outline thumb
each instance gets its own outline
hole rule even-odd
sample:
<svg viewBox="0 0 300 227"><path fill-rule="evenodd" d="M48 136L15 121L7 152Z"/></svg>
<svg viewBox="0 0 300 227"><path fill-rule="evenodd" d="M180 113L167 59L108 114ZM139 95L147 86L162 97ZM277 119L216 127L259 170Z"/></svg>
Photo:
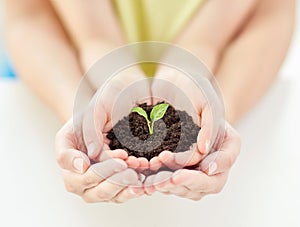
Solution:
<svg viewBox="0 0 300 227"><path fill-rule="evenodd" d="M107 116L106 112L101 104L96 105L96 98L93 98L86 111L83 118L82 129L83 136L89 158L94 159L96 159L100 154L102 150L104 142L103 139L103 133L102 133L104 126L106 122Z"/></svg>

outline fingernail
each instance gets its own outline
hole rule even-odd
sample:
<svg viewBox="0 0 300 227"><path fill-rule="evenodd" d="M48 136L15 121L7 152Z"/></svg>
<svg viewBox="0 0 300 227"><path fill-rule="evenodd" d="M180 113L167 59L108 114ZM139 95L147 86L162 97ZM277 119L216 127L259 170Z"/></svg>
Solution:
<svg viewBox="0 0 300 227"><path fill-rule="evenodd" d="M210 140L207 140L205 144L205 150L206 148L205 153L208 154L210 150Z"/></svg>
<svg viewBox="0 0 300 227"><path fill-rule="evenodd" d="M208 175L210 175L214 174L217 169L217 164L215 162L211 162L209 165Z"/></svg>
<svg viewBox="0 0 300 227"><path fill-rule="evenodd" d="M88 155L89 157L93 157L96 156L96 148L94 143L90 143L92 144L89 144L87 148L88 150Z"/></svg>
<svg viewBox="0 0 300 227"><path fill-rule="evenodd" d="M73 165L75 169L81 173L82 173L83 169L83 159L79 158L77 158L73 161Z"/></svg>
<svg viewBox="0 0 300 227"><path fill-rule="evenodd" d="M132 189L134 188L129 188L129 193L132 195L137 195L137 193Z"/></svg>

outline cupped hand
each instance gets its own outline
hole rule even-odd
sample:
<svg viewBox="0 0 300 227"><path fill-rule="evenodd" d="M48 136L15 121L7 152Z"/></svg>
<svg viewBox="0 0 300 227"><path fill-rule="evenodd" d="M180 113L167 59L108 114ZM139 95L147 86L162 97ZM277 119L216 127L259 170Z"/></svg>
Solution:
<svg viewBox="0 0 300 227"><path fill-rule="evenodd" d="M144 159L129 157L125 150L110 150L109 145L109 141L106 137L106 133L110 130L112 126L111 113L115 99L119 96L123 88L136 81L142 79L138 74L134 73L115 80L110 81L103 93L102 99L93 98L89 104L88 108L80 115L74 114L74 118L67 122L63 128L57 133L56 140L56 148L57 160L63 171L64 182L67 190L81 196L85 201L90 202L112 201L118 203L124 202L132 198L142 195L144 192L139 174L134 170L129 167L134 166L137 168L143 168ZM144 95L148 95L149 89L142 88L140 91Z"/></svg>
<svg viewBox="0 0 300 227"><path fill-rule="evenodd" d="M125 161L119 158L109 158L100 162L95 164L91 164L90 160L86 154L78 149L79 145L77 142L73 128L72 120L70 121L57 133L56 142L56 149L57 161L62 169L65 186L67 190L80 196L87 202L110 202L122 203L130 199L135 198L144 194L144 192L140 178L136 171L129 169ZM122 156L122 153L116 154L113 151L111 155ZM122 159L126 159L124 155Z"/></svg>
<svg viewBox="0 0 300 227"><path fill-rule="evenodd" d="M162 171L155 175L149 176L144 183L145 191L148 195L153 194L156 190L164 194L170 194L189 199L196 200L200 200L203 196L220 192L226 183L229 172L240 152L241 141L237 132L228 124L226 126L225 139L219 150L209 155L202 160L198 168L194 169L181 169L174 172L168 171Z"/></svg>
<svg viewBox="0 0 300 227"><path fill-rule="evenodd" d="M79 127L76 127L77 137L82 139L84 145L81 150L85 150L89 158L94 162L100 162L110 158L120 158L126 161L128 167L135 169L139 172L149 168L149 163L147 159L143 158L137 158L132 156L128 157L127 152L121 149L111 151L109 147L110 140L106 138L107 134L117 122L130 112L132 107L142 100L151 104L150 93L150 82L144 77L142 72L138 68L132 67L121 72L111 80L108 81L104 89L98 91L90 102L81 119L74 124Z"/></svg>
<svg viewBox="0 0 300 227"><path fill-rule="evenodd" d="M216 94L212 90L211 94L204 94L203 90L199 89L195 83L187 76L177 70L162 66L153 81L153 84L151 88L152 94L154 98L152 103L155 103L161 100L160 98L168 100L174 103L174 105L184 109L189 107L188 113L195 112L192 116L195 123L198 123L201 128L197 140L197 144L192 145L189 151L177 153L173 153L169 151L164 151L157 157L152 160L150 167L152 169L157 169L162 166L166 166L171 169L179 169L186 166L192 166L200 162L212 149L216 144L218 134L219 138L222 138L224 133L224 124L219 120L223 119L216 119L212 113L214 110L211 105L211 100L208 99L207 95L211 95L216 101L221 103ZM210 85L209 79L206 84ZM220 114L223 112L220 109ZM190 109L192 105L193 110ZM217 103L215 101L213 105Z"/></svg>

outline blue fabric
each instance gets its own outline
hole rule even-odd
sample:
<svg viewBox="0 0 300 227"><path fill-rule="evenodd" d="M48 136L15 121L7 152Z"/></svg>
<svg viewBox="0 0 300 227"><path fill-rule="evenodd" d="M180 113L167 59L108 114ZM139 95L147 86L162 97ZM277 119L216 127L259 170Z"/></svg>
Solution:
<svg viewBox="0 0 300 227"><path fill-rule="evenodd" d="M8 78L12 79L16 78L16 76L13 69L11 64L7 56L5 55L7 54L1 53L0 56L0 78Z"/></svg>

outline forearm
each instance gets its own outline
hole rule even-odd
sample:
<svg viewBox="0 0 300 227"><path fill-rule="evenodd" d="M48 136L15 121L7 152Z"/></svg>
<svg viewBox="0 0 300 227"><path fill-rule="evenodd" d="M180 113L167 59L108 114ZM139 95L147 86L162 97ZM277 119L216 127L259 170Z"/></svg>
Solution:
<svg viewBox="0 0 300 227"><path fill-rule="evenodd" d="M68 119L72 114L73 104L79 82L82 77L82 73L74 50L70 44L59 22L52 11L44 8L40 5L39 11L32 12L28 7L28 12L25 5L22 9L15 9L7 2L6 29L7 40L10 52L17 74L44 100L55 110L64 121Z"/></svg>
<svg viewBox="0 0 300 227"><path fill-rule="evenodd" d="M228 46L223 55L218 69L216 73L216 77L218 81L224 97L225 106L227 114L227 120L233 123L240 119L249 109L255 105L268 89L274 80L284 59L292 36L294 20L294 6L293 1L287 1L285 6L283 3L280 9L267 8L267 4L261 6L238 37Z"/></svg>

